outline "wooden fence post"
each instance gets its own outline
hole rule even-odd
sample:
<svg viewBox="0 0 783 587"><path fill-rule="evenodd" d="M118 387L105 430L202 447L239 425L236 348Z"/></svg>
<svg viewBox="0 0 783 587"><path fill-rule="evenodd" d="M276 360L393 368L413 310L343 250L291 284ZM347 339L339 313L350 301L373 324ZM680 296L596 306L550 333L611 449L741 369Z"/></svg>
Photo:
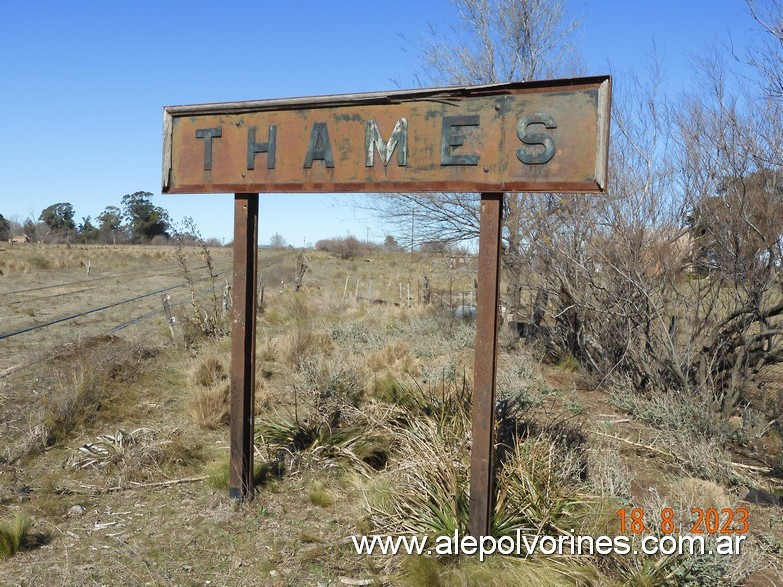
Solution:
<svg viewBox="0 0 783 587"><path fill-rule="evenodd" d="M170 298L169 294L163 294L162 297L163 310L164 312L172 341L175 342L175 336L174 325L175 319L172 314L169 302Z"/></svg>

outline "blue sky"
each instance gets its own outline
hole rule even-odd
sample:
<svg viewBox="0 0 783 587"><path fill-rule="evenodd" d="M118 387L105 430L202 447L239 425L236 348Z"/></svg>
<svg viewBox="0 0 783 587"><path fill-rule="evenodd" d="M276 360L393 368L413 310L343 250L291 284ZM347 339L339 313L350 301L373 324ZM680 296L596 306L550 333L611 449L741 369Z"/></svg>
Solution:
<svg viewBox="0 0 783 587"><path fill-rule="evenodd" d="M160 195L162 108L171 105L389 90L410 87L420 66L418 42L431 23L444 30L457 14L448 0L396 0L392 2L323 2L287 0L266 1L140 0L121 2L107 0L0 0L0 103L3 118L0 142L0 214L21 220L56 202L73 203L78 218L98 215L107 205L119 205L124 193L152 191L155 203L167 209L174 221L190 215L205 236L232 239L232 195ZM752 27L743 0L566 0L573 15L583 23L578 34L588 75L612 73L620 83L623 73L640 70L653 42L662 57L672 92L689 86L688 58L718 37L743 45ZM385 234L382 224L351 207L351 196L293 195L261 195L260 241L264 244L275 231L295 245L349 233L381 242Z"/></svg>

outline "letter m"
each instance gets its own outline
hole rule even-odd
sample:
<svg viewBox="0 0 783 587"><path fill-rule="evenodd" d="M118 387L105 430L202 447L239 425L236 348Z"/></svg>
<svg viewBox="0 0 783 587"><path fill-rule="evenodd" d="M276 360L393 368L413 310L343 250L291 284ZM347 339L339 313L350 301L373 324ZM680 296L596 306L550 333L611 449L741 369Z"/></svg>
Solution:
<svg viewBox="0 0 783 587"><path fill-rule="evenodd" d="M396 123L390 138L388 142L384 142L379 130L377 124L374 120L370 120L366 121L366 130L365 135L366 141L366 167L374 167L374 153L376 148L386 168L391 159L393 152L397 149L397 162L398 166L406 166L408 155L408 124L406 118L401 118Z"/></svg>

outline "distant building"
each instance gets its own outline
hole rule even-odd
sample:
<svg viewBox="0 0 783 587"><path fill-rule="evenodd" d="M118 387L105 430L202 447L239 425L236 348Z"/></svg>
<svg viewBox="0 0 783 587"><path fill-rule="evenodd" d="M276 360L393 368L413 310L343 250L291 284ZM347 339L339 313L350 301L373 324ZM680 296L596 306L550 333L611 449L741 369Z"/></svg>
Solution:
<svg viewBox="0 0 783 587"><path fill-rule="evenodd" d="M11 244L30 243L30 238L25 234L21 234L23 235L12 237L9 241Z"/></svg>

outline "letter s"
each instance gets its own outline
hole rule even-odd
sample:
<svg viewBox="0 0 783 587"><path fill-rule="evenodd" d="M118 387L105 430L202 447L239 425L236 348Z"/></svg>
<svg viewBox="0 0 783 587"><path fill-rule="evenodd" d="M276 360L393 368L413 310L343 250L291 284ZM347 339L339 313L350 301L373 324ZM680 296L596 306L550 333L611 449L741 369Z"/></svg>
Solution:
<svg viewBox="0 0 783 587"><path fill-rule="evenodd" d="M539 145L543 147L543 151L536 149L532 151L524 147L520 148L516 151L517 158L524 164L544 164L550 161L554 156L556 149L555 143L551 136L546 133L536 132L528 132L527 127L538 124L542 125L547 129L554 129L558 127L551 115L538 112L519 118L517 125L517 136L524 144L532 146Z"/></svg>

